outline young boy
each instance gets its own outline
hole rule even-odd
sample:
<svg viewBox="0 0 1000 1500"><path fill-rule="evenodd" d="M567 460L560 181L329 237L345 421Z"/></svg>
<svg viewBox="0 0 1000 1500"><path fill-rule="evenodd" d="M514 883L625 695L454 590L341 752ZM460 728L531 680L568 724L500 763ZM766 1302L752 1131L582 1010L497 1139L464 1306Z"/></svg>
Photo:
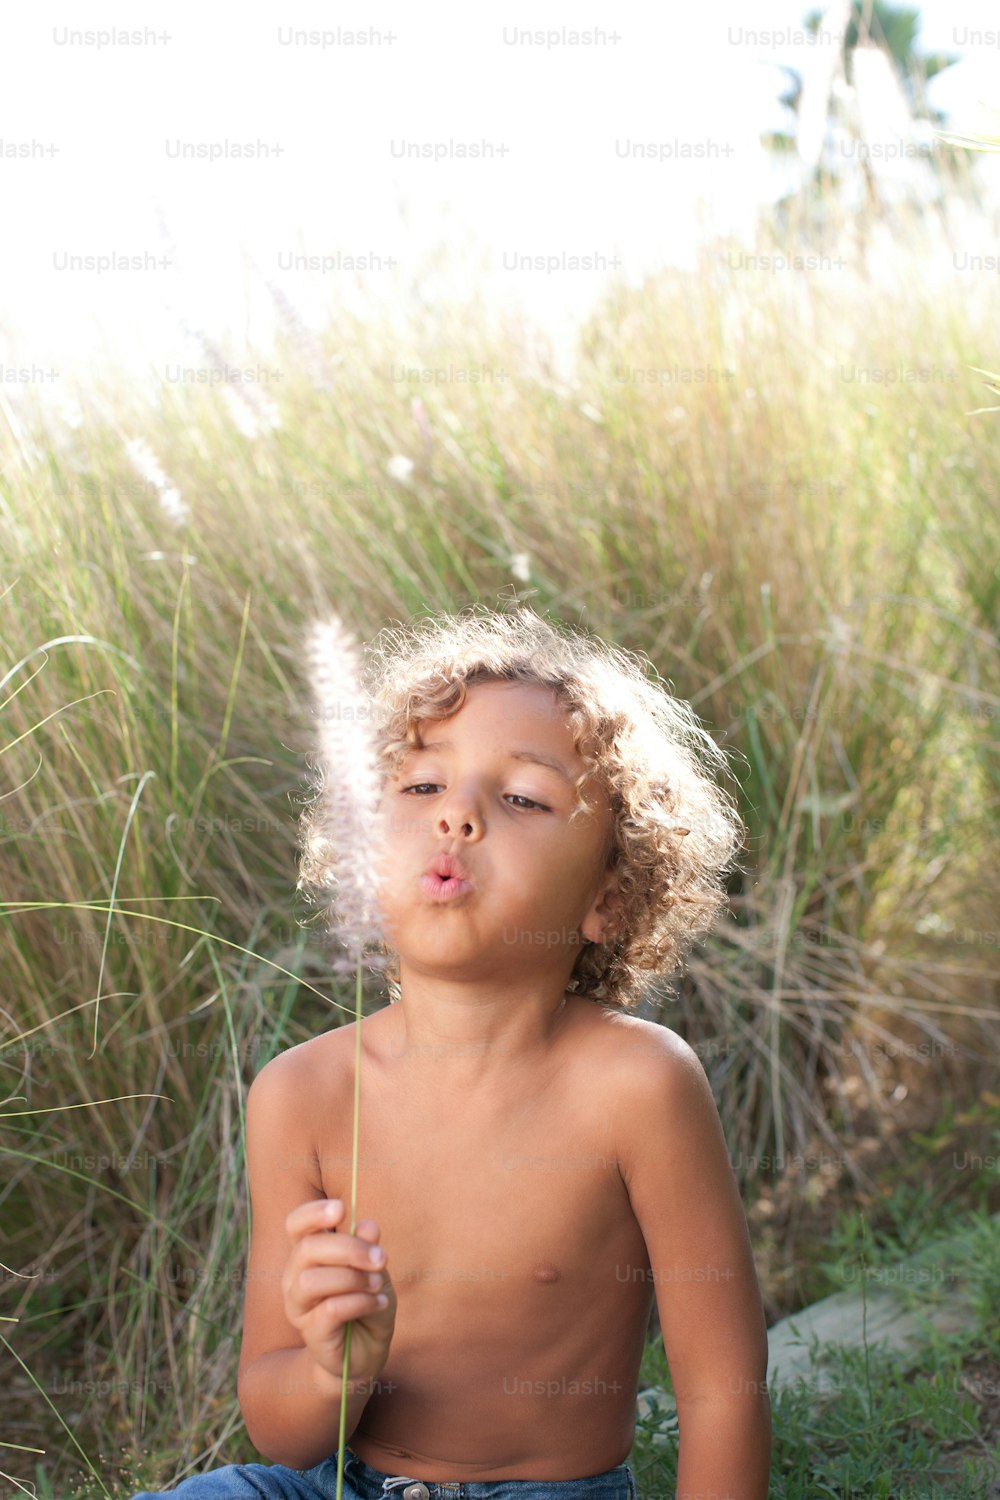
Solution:
<svg viewBox="0 0 1000 1500"><path fill-rule="evenodd" d="M743 1212L710 1086L695 1053L670 1030L632 1015L646 975L668 973L726 902L722 878L742 837L739 817L700 762L726 763L689 708L648 679L639 658L544 621L528 609L479 617L474 606L462 615L426 619L370 648L388 851L378 885L393 1003L362 1020L357 1234L348 1234L352 1151L355 1025L342 1025L275 1058L254 1078L247 1104L247 1146L253 1217L237 1392L249 1435L272 1465L233 1465L184 1481L174 1493L188 1500L334 1497L345 1326L352 1321L344 1494L350 1500L394 1494L405 1500L636 1500L628 1456L634 1439L638 1374L654 1293L679 1412L678 1500L766 1500L771 1455L765 1321ZM322 885L320 812L306 814L305 872Z"/></svg>

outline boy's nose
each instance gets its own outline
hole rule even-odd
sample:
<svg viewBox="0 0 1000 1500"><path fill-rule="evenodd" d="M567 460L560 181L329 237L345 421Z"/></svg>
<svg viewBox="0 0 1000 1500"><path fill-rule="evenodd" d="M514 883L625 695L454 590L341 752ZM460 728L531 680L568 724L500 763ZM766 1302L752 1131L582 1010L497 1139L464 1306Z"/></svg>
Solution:
<svg viewBox="0 0 1000 1500"><path fill-rule="evenodd" d="M452 833L464 839L468 837L474 831L479 830L480 826L478 816L466 803L457 807L451 814L442 813L439 818L439 828L442 833Z"/></svg>

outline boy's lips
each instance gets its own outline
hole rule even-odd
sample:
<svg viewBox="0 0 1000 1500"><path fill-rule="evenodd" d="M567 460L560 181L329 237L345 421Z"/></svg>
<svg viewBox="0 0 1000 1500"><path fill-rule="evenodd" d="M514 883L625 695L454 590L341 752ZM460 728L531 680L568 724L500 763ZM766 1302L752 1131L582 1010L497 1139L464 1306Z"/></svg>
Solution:
<svg viewBox="0 0 1000 1500"><path fill-rule="evenodd" d="M436 876L442 879L454 878L461 881L471 882L471 876L469 872L459 859L452 855L439 852L425 869L424 874Z"/></svg>
<svg viewBox="0 0 1000 1500"><path fill-rule="evenodd" d="M433 859L420 878L421 889L435 902L446 902L464 895L473 889L473 884L465 867L459 860L450 855L440 854Z"/></svg>

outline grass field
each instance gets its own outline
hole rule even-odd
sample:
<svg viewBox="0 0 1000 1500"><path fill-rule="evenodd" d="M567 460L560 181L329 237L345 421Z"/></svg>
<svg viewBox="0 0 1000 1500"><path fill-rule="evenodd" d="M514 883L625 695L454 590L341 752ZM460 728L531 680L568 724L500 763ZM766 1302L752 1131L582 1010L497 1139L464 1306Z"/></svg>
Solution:
<svg viewBox="0 0 1000 1500"><path fill-rule="evenodd" d="M707 249L701 268L614 290L580 335L576 374L558 374L531 331L475 305L423 310L395 328L334 321L317 343L292 327L271 360L284 374L275 394L195 382L166 386L156 409L138 403L112 372L78 395L79 425L0 398L1 640L2 1142L4 1444L0 1468L53 1494L115 1495L254 1454L234 1397L248 1214L241 1129L248 1083L274 1053L336 1023L354 1006L295 895L295 833L311 744L300 635L312 618L334 607L363 635L422 611L519 599L646 654L729 750L748 842L729 917L697 952L682 981L652 985L646 1014L680 1030L699 1051L716 1093L749 1214L772 1318L834 1288L830 1234L846 1257L850 1204L889 1250L964 1215L998 1209L996 1051L1000 524L1000 416L968 413L995 400L972 367L995 369L996 290L987 277L930 274L949 244L912 225L829 244L830 264L791 273L749 267L778 244ZM891 1408L882 1376L878 1445L858 1436L873 1419L861 1396L821 1423L790 1402L775 1406L777 1496L894 1495L879 1476L920 1468L920 1443L976 1416L958 1397L910 1385ZM932 1349L926 1381L955 1372L956 1350ZM401 378L402 371L448 370L448 379ZM996 1246L982 1260L996 1284Z"/></svg>

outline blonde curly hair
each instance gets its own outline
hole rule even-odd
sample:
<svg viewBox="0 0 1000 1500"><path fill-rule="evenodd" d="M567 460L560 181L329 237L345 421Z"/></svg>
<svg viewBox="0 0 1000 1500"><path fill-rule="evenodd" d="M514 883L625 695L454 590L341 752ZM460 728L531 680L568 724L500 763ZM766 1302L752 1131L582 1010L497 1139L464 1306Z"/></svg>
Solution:
<svg viewBox="0 0 1000 1500"><path fill-rule="evenodd" d="M420 617L406 626L387 626L365 647L361 681L370 698L381 787L397 770L408 750L420 745L420 722L450 717L461 708L470 687L480 682L527 682L548 685L564 708L576 750L588 767L577 780L575 818L593 808L580 794L588 781L599 777L607 792L614 821L607 868L617 870L620 901L612 940L581 945L567 989L609 1008L630 1011L639 1006L649 974L666 977L678 969L696 936L708 929L727 902L724 876L733 868L746 830L732 798L715 783L711 770L729 771L727 756L700 724L691 706L667 692L649 660L563 624L541 618L527 605L501 613L473 603L458 613ZM398 957L383 947L388 957L384 971L391 1000L400 1000ZM304 868L311 884L322 883L321 858L306 845Z"/></svg>

